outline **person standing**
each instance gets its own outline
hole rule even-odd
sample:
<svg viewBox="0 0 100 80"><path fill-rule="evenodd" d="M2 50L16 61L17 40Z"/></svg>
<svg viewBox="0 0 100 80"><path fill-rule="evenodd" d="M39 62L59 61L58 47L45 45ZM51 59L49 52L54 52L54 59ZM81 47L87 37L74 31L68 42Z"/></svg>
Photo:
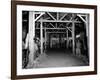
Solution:
<svg viewBox="0 0 100 80"><path fill-rule="evenodd" d="M81 55L81 44L79 38L76 42L76 54L79 58Z"/></svg>

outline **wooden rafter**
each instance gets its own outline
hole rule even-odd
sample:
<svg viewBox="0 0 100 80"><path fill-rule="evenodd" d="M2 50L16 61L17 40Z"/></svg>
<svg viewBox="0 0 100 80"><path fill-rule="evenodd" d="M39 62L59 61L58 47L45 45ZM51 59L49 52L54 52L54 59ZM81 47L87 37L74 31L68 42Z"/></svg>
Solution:
<svg viewBox="0 0 100 80"><path fill-rule="evenodd" d="M86 21L82 16L78 14L77 16L84 22L86 23Z"/></svg>
<svg viewBox="0 0 100 80"><path fill-rule="evenodd" d="M77 14L85 17L88 15L84 14Z"/></svg>
<svg viewBox="0 0 100 80"><path fill-rule="evenodd" d="M71 16L70 21L72 21L74 16L73 14L72 17ZM70 23L67 24L67 25L68 26Z"/></svg>
<svg viewBox="0 0 100 80"><path fill-rule="evenodd" d="M45 28L48 29L56 29L60 30L63 29L67 29L65 28ZM35 29L39 29L41 28L37 28ZM42 29L44 29L43 27Z"/></svg>
<svg viewBox="0 0 100 80"><path fill-rule="evenodd" d="M68 27L66 27L68 31L69 30L71 32L73 31Z"/></svg>
<svg viewBox="0 0 100 80"><path fill-rule="evenodd" d="M61 20L68 14L64 14L60 19Z"/></svg>
<svg viewBox="0 0 100 80"><path fill-rule="evenodd" d="M36 22L42 22L40 21L45 22L62 22L63 24L63 22L67 23L68 22L73 22L70 20L39 20ZM76 23L82 23L79 21L73 21Z"/></svg>
<svg viewBox="0 0 100 80"><path fill-rule="evenodd" d="M51 22L50 25L54 28L55 28L53 24Z"/></svg>
<svg viewBox="0 0 100 80"><path fill-rule="evenodd" d="M67 27L71 30L72 30L72 27Z"/></svg>
<svg viewBox="0 0 100 80"><path fill-rule="evenodd" d="M65 32L46 32L49 33L67 33Z"/></svg>
<svg viewBox="0 0 100 80"><path fill-rule="evenodd" d="M59 28L65 28L64 25L65 24L59 24Z"/></svg>
<svg viewBox="0 0 100 80"><path fill-rule="evenodd" d="M44 14L46 13L43 12L41 13L40 14L35 20L36 21Z"/></svg>
<svg viewBox="0 0 100 80"><path fill-rule="evenodd" d="M48 12L47 13L53 20L57 20Z"/></svg>

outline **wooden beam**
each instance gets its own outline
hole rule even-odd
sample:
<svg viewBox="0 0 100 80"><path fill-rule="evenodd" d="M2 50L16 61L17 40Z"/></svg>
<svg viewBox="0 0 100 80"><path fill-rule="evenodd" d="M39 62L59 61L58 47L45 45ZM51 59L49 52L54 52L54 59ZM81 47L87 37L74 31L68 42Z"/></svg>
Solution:
<svg viewBox="0 0 100 80"><path fill-rule="evenodd" d="M54 28L55 28L53 24L52 23L48 23Z"/></svg>
<svg viewBox="0 0 100 80"><path fill-rule="evenodd" d="M71 32L73 31L68 27L66 27L68 31L69 30Z"/></svg>
<svg viewBox="0 0 100 80"><path fill-rule="evenodd" d="M72 30L72 27L67 27L71 30Z"/></svg>
<svg viewBox="0 0 100 80"><path fill-rule="evenodd" d="M46 50L46 46L47 38L46 27L46 22L44 26L45 30L44 28L45 32L45 46L44 46Z"/></svg>
<svg viewBox="0 0 100 80"><path fill-rule="evenodd" d="M89 30L88 32L89 28L89 16L87 14L86 19L86 21L85 26L86 24L85 28L86 26L86 34L88 38L89 35Z"/></svg>
<svg viewBox="0 0 100 80"><path fill-rule="evenodd" d="M47 29L55 29L59 30L63 29L67 29L71 32L72 32L71 28L67 27L65 28L46 28ZM40 28L36 28L36 29L40 29ZM42 29L46 29L44 28L42 28Z"/></svg>
<svg viewBox="0 0 100 80"><path fill-rule="evenodd" d="M68 30L66 30L66 46L68 49L68 41L69 43L68 38Z"/></svg>
<svg viewBox="0 0 100 80"><path fill-rule="evenodd" d="M69 21L72 21L73 17L71 17ZM67 25L68 26L70 23L67 24Z"/></svg>
<svg viewBox="0 0 100 80"><path fill-rule="evenodd" d="M60 29L58 30L63 29L67 29L65 28L45 28L48 29ZM39 29L41 28L37 28L35 29ZM43 27L42 29L44 29Z"/></svg>
<svg viewBox="0 0 100 80"><path fill-rule="evenodd" d="M67 20L63 20L65 21L59 20L39 20L36 22L42 22L40 21L45 22L60 22L64 23L69 22L71 23L73 21ZM74 21L74 23L82 23L79 21Z"/></svg>
<svg viewBox="0 0 100 80"><path fill-rule="evenodd" d="M86 24L85 28L86 26L86 31L87 41L87 45L86 45L89 50L89 15L87 15L86 18L86 23L84 24ZM89 52L87 53L88 55L88 59L89 57Z"/></svg>
<svg viewBox="0 0 100 80"><path fill-rule="evenodd" d="M60 19L61 20L68 14L64 14Z"/></svg>
<svg viewBox="0 0 100 80"><path fill-rule="evenodd" d="M57 11L57 20L59 20L59 13Z"/></svg>
<svg viewBox="0 0 100 80"><path fill-rule="evenodd" d="M34 18L35 20L35 15L33 11L30 11L29 14L29 34L28 32L29 36L29 51L30 49L29 57L29 61L28 65L29 67L33 67L34 55L34 43L33 39L35 35L35 23Z"/></svg>
<svg viewBox="0 0 100 80"><path fill-rule="evenodd" d="M86 20L80 15L78 15L81 20L82 18L82 21L86 23Z"/></svg>
<svg viewBox="0 0 100 80"><path fill-rule="evenodd" d="M42 12L43 13L39 13L41 14L34 20L36 21L44 14L46 14Z"/></svg>
<svg viewBox="0 0 100 80"><path fill-rule="evenodd" d="M58 26L57 22L55 26L57 28L58 27L57 24Z"/></svg>
<svg viewBox="0 0 100 80"><path fill-rule="evenodd" d="M45 46L44 46L46 50L46 46L47 38L46 27L45 29Z"/></svg>
<svg viewBox="0 0 100 80"><path fill-rule="evenodd" d="M40 33L41 45L41 54L43 54L43 28L42 30L43 26L43 22L41 22L40 25Z"/></svg>
<svg viewBox="0 0 100 80"><path fill-rule="evenodd" d="M46 32L49 33L67 33L65 32Z"/></svg>
<svg viewBox="0 0 100 80"><path fill-rule="evenodd" d="M73 45L72 49L74 55L75 53L75 24L76 23L72 22L72 43L73 44L72 47Z"/></svg>
<svg viewBox="0 0 100 80"><path fill-rule="evenodd" d="M48 11L47 13L52 19L56 20Z"/></svg>
<svg viewBox="0 0 100 80"><path fill-rule="evenodd" d="M88 15L86 14L77 14L85 17Z"/></svg>
<svg viewBox="0 0 100 80"><path fill-rule="evenodd" d="M40 14L45 12L35 12L34 10L35 14Z"/></svg>

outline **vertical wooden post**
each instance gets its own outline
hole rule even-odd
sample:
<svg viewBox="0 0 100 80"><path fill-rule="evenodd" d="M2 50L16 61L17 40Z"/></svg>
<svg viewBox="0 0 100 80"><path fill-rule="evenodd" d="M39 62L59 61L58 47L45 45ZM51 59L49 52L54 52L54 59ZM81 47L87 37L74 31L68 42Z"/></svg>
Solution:
<svg viewBox="0 0 100 80"><path fill-rule="evenodd" d="M50 48L52 48L52 35L50 33Z"/></svg>
<svg viewBox="0 0 100 80"><path fill-rule="evenodd" d="M66 28L66 46L68 49L68 30Z"/></svg>
<svg viewBox="0 0 100 80"><path fill-rule="evenodd" d="M89 24L88 15L86 15L86 24L85 22L86 26L86 35L88 38L89 30L88 32L89 28Z"/></svg>
<svg viewBox="0 0 100 80"><path fill-rule="evenodd" d="M29 36L28 34L29 38L29 48L30 52L29 57L29 66L32 67L34 58L34 40L33 39L35 35L35 20L34 22L35 17L34 12L30 11L29 14L29 34L28 32Z"/></svg>
<svg viewBox="0 0 100 80"><path fill-rule="evenodd" d="M43 22L40 22L40 33L41 45L41 55L43 52Z"/></svg>
<svg viewBox="0 0 100 80"><path fill-rule="evenodd" d="M72 51L73 49L73 54L75 54L75 24L73 20L72 23L72 45L73 43Z"/></svg>
<svg viewBox="0 0 100 80"><path fill-rule="evenodd" d="M45 26L45 50L46 48L46 44L47 38L46 27L46 23Z"/></svg>
<svg viewBox="0 0 100 80"><path fill-rule="evenodd" d="M56 29L58 25L57 26L57 21L56 24Z"/></svg>
<svg viewBox="0 0 100 80"><path fill-rule="evenodd" d="M87 43L87 47L89 50L89 15L86 15L86 24L85 22L86 31ZM87 54L89 59L89 52Z"/></svg>
<svg viewBox="0 0 100 80"><path fill-rule="evenodd" d="M57 20L59 20L59 13L57 11Z"/></svg>

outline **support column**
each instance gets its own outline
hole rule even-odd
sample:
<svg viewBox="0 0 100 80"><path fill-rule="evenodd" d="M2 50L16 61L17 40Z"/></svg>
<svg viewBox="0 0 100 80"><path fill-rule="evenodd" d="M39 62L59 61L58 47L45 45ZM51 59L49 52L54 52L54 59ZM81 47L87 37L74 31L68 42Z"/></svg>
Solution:
<svg viewBox="0 0 100 80"><path fill-rule="evenodd" d="M88 15L86 15L86 24L85 22L86 26L86 35L88 38L89 30L88 32L89 28L89 24Z"/></svg>
<svg viewBox="0 0 100 80"><path fill-rule="evenodd" d="M86 45L88 49L87 48L87 52L89 48L89 15L86 15L86 24L85 22L86 26L85 24L86 28L86 33L87 41L87 45ZM89 51L87 54L87 55L89 59Z"/></svg>
<svg viewBox="0 0 100 80"><path fill-rule="evenodd" d="M58 25L56 21L56 29Z"/></svg>
<svg viewBox="0 0 100 80"><path fill-rule="evenodd" d="M59 20L59 13L57 11L57 20Z"/></svg>
<svg viewBox="0 0 100 80"><path fill-rule="evenodd" d="M66 46L68 49L68 30L66 28Z"/></svg>
<svg viewBox="0 0 100 80"><path fill-rule="evenodd" d="M29 14L29 31L28 35L29 39L29 48L30 52L29 57L29 67L32 67L33 66L34 56L34 40L33 39L35 35L35 20L34 22L35 17L34 12L30 11Z"/></svg>
<svg viewBox="0 0 100 80"><path fill-rule="evenodd" d="M45 48L46 50L46 45L47 37L46 28L46 24L45 27Z"/></svg>
<svg viewBox="0 0 100 80"><path fill-rule="evenodd" d="M72 47L73 45L72 49L74 55L75 53L75 24L73 20L72 25L72 43L73 44Z"/></svg>
<svg viewBox="0 0 100 80"><path fill-rule="evenodd" d="M41 45L41 54L43 54L43 22L40 22L40 33Z"/></svg>

